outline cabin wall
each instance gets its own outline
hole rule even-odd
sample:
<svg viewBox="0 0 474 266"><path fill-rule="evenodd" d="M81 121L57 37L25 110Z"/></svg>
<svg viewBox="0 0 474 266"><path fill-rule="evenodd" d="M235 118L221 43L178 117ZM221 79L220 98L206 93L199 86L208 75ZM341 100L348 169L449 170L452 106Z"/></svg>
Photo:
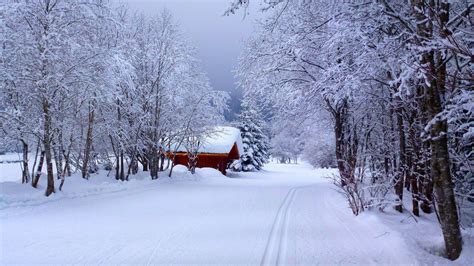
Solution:
<svg viewBox="0 0 474 266"><path fill-rule="evenodd" d="M229 162L228 156L226 155L217 155L211 154L213 155L200 154L199 156L198 154L198 159L196 167L200 168L207 167L213 168L219 170L222 174L226 175L226 169L227 165ZM174 163L177 164L183 165L187 167L188 165L188 156L185 154L177 154L174 160Z"/></svg>

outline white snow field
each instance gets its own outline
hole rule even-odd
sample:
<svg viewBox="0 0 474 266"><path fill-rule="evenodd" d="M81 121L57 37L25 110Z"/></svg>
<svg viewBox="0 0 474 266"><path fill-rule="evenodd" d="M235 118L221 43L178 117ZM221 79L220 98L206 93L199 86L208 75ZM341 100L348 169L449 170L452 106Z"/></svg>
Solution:
<svg viewBox="0 0 474 266"><path fill-rule="evenodd" d="M354 264L370 265L389 264L443 264L472 265L473 253L472 238L467 238L462 257L453 263L431 253L442 240L439 228L428 219L419 225L405 215L390 213L367 212L357 217L353 216L343 197L337 193L327 177L333 174L334 170L314 170L306 164L292 165L269 164L264 171L253 173L229 173L229 179L213 169L197 169L197 174L192 176L182 167L176 168L172 179L162 175L158 181L152 181L142 175L129 182L116 182L104 172L85 181L78 177L67 178L63 192L58 192L50 198L43 197L44 188L36 190L16 182L0 182L1 193L0 204L0 265L20 264L209 264L281 265ZM438 237L428 244L422 233L427 229ZM410 232L410 236L400 231ZM420 235L412 234L418 230Z"/></svg>

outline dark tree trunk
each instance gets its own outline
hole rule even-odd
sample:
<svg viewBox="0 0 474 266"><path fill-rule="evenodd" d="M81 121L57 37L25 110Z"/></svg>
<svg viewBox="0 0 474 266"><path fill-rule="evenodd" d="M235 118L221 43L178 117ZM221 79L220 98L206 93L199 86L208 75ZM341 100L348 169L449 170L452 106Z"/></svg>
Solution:
<svg viewBox="0 0 474 266"><path fill-rule="evenodd" d="M63 159L63 151L62 139L62 135L61 131L58 135L57 141L55 142L53 142L53 153L55 160L56 169L57 175L57 179L60 180L62 179L63 173L62 169L63 169L62 163Z"/></svg>
<svg viewBox="0 0 474 266"><path fill-rule="evenodd" d="M160 171L163 171L164 169L165 158L165 154L162 152L160 152Z"/></svg>
<svg viewBox="0 0 474 266"><path fill-rule="evenodd" d="M409 181L412 195L412 211L415 216L419 216L419 210L418 191L417 180L415 172L415 168L413 164L413 154L414 153L411 152L407 153L407 184Z"/></svg>
<svg viewBox="0 0 474 266"><path fill-rule="evenodd" d="M53 143L53 148L52 148L54 160L55 160L55 163L57 175L57 179L59 180L61 179L62 171L62 163L60 157L60 153L61 153L58 148L56 143Z"/></svg>
<svg viewBox="0 0 474 266"><path fill-rule="evenodd" d="M125 178L128 182L130 174L136 174L138 171L138 164L137 157L135 155L135 150L130 156L130 161L127 171L127 173Z"/></svg>
<svg viewBox="0 0 474 266"><path fill-rule="evenodd" d="M123 151L121 151L120 158L120 175L119 179L123 181L125 180L124 163L124 155Z"/></svg>
<svg viewBox="0 0 474 266"><path fill-rule="evenodd" d="M148 162L149 161L145 158L144 157L142 162L143 170L144 172L149 171Z"/></svg>
<svg viewBox="0 0 474 266"><path fill-rule="evenodd" d="M423 151L423 156L422 167L421 173L425 173L419 181L420 196L422 194L422 201L420 205L423 212L428 214L433 212L433 204L434 200L433 195L433 181L431 171L431 157L430 159L427 152L431 150L429 142L427 142L422 145L424 146Z"/></svg>
<svg viewBox="0 0 474 266"><path fill-rule="evenodd" d="M118 155L116 155L116 164L115 171L116 169L115 174L115 178L116 180L120 180L120 156Z"/></svg>
<svg viewBox="0 0 474 266"><path fill-rule="evenodd" d="M335 113L334 117L335 121L335 125L334 130L335 130L336 150L336 155L337 165L339 172L341 176L341 185L344 186L347 184L348 180L348 176L346 170L344 158L344 144L345 146L344 140L343 123L342 118L340 113Z"/></svg>
<svg viewBox="0 0 474 266"><path fill-rule="evenodd" d="M151 154L152 155L147 158L149 158L150 168L150 173L152 180L156 179L158 178L159 166L159 159L157 155L157 150L154 148L153 147Z"/></svg>
<svg viewBox="0 0 474 266"><path fill-rule="evenodd" d="M427 109L429 118L432 124L429 130L430 135L431 153L431 171L441 227L443 232L447 257L452 260L457 259L462 251L462 241L456 204L454 190L454 186L450 170L450 163L448 150L447 131L447 121L436 116L443 111L442 97L444 99L446 71L446 64L437 65L435 62L435 51L424 52L422 58L421 65L426 68L427 90ZM433 28L431 23L434 21L439 21L441 30L440 37L446 37L445 25L449 19L449 3L430 0L428 8L423 8L424 1L415 1L417 9L415 10L418 22L418 28L419 34L427 39L432 39L433 35ZM443 57L440 62L444 62L444 57L439 51L436 54L438 58ZM422 10L427 10L428 17L422 13Z"/></svg>
<svg viewBox="0 0 474 266"><path fill-rule="evenodd" d="M420 207L423 212L428 214L433 212L433 183L431 173L431 162L430 155L431 151L430 144L428 141L423 142L420 137L423 131L424 125L428 124L428 114L426 94L424 86L419 86L417 94L418 96L418 105L421 112L418 116L419 116L419 128L418 136L420 145L419 148L419 154L418 159L416 163L417 167L418 179L418 187L419 195L421 202Z"/></svg>
<svg viewBox="0 0 474 266"><path fill-rule="evenodd" d="M420 197L418 185L418 176L420 176L420 167L419 163L420 159L420 148L421 140L416 137L416 117L417 113L414 111L412 111L408 120L409 128L408 134L410 145L410 152L407 153L408 178L411 185L412 199L412 211L415 216L419 216L419 203Z"/></svg>
<svg viewBox="0 0 474 266"><path fill-rule="evenodd" d="M415 216L419 216L419 206L418 193L418 189L416 177L413 176L415 175L411 175L410 178L412 193L412 209L413 213Z"/></svg>
<svg viewBox="0 0 474 266"><path fill-rule="evenodd" d="M67 154L63 154L63 155L65 159L65 163L64 167L65 171L63 173L63 177L66 176L71 176L71 169L69 155L70 157L69 152L70 152L69 150Z"/></svg>
<svg viewBox="0 0 474 266"><path fill-rule="evenodd" d="M91 106L91 103L89 106L88 124L88 128L86 137L86 141L85 145L83 162L82 169L82 176L84 179L88 179L89 175L89 171L88 167L89 167L90 156L92 144L93 137L92 135L93 131L94 115L94 111Z"/></svg>
<svg viewBox="0 0 474 266"><path fill-rule="evenodd" d="M198 153L195 151L189 151L187 152L188 158L188 170L192 173L190 174L195 174L195 170L197 165L198 159ZM223 172L222 171L222 166L220 161L218 164L219 171Z"/></svg>
<svg viewBox="0 0 474 266"><path fill-rule="evenodd" d="M399 212L403 212L403 196L404 182L406 175L406 148L405 131L403 122L402 109L400 106L397 110L397 123L399 139L399 169L397 175L395 186L395 192L398 197L399 201L397 205L395 205L395 209ZM401 106L400 98L396 102Z"/></svg>
<svg viewBox="0 0 474 266"><path fill-rule="evenodd" d="M28 159L28 155L29 149L28 145L26 141L22 139L21 141L22 143L23 157L22 164L23 162L22 179L22 183L28 183L29 181L29 172Z"/></svg>
<svg viewBox="0 0 474 266"><path fill-rule="evenodd" d="M68 170L69 166L69 162L71 147L69 147L68 152L69 153L65 154L65 163L64 168L62 172L60 185L59 186L59 190L61 191L63 187L65 181L65 177L66 173ZM71 144L72 146L72 141Z"/></svg>
<svg viewBox="0 0 474 266"><path fill-rule="evenodd" d="M37 188L37 185L41 176L43 164L44 164L45 151L43 149L40 154L40 157L38 165L36 172L35 177L32 183L32 186L35 188Z"/></svg>
<svg viewBox="0 0 474 266"><path fill-rule="evenodd" d="M134 155L131 161L130 168L131 166L131 174L133 174L133 175L137 174L139 169L138 166L138 161ZM128 181L128 178L127 179Z"/></svg>
<svg viewBox="0 0 474 266"><path fill-rule="evenodd" d="M32 183L33 183L35 176L36 163L37 163L38 156L41 145L41 143L39 139L38 141L35 154L35 159L33 163L32 168L31 176L32 180L31 179Z"/></svg>
<svg viewBox="0 0 474 266"><path fill-rule="evenodd" d="M109 140L110 138L112 148L115 158L115 179L118 180L119 180L119 171L120 163L119 156L118 147L116 147L114 140L113 142L113 138L110 134L109 136Z"/></svg>
<svg viewBox="0 0 474 266"><path fill-rule="evenodd" d="M454 185L452 179L449 166L449 160L447 139L444 133L447 132L447 128L446 121L438 121L433 127L431 131L432 137L431 143L432 151L432 158L431 162L436 199L441 225L445 241L446 250L448 258L453 260L459 257L462 249L462 239L460 230L457 210L454 191L453 189Z"/></svg>
<svg viewBox="0 0 474 266"><path fill-rule="evenodd" d="M341 178L341 187L346 185L354 182L354 175L353 170L351 166L353 162L352 158L347 154L351 147L351 142L346 140L345 124L347 119L347 100L341 100L340 105L333 108L327 100L327 105L330 110L334 120L334 126L335 138L336 146L335 144L337 165Z"/></svg>
<svg viewBox="0 0 474 266"><path fill-rule="evenodd" d="M47 187L45 193L46 196L48 196L55 192L54 181L53 166L52 162L51 145L51 117L49 111L49 103L46 99L43 103L44 119L44 136L43 141L47 170Z"/></svg>

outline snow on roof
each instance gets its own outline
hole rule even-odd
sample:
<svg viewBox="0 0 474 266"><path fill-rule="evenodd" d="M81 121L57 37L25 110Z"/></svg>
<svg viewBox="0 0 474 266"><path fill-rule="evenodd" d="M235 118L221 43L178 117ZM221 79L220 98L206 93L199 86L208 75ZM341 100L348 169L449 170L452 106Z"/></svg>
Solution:
<svg viewBox="0 0 474 266"><path fill-rule="evenodd" d="M203 138L201 146L198 151L201 153L230 153L234 143L236 144L240 155L243 154L243 145L240 130L237 128L225 126L217 126L213 128L212 132ZM180 152L186 152L185 148L181 146L181 147L176 150Z"/></svg>

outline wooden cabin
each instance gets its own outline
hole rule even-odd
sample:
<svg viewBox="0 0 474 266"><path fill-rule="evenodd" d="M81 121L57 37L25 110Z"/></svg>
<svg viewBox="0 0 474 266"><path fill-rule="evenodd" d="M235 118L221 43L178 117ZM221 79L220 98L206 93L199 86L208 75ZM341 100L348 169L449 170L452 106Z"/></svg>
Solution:
<svg viewBox="0 0 474 266"><path fill-rule="evenodd" d="M198 158L196 167L201 168L207 167L214 168L218 170L225 175L227 166L232 160L238 160L243 152L243 145L239 129L231 127L224 127L216 127L214 131L204 138L201 145L198 150ZM174 164L180 164L188 167L188 156L185 149L181 147L179 147L174 158Z"/></svg>

